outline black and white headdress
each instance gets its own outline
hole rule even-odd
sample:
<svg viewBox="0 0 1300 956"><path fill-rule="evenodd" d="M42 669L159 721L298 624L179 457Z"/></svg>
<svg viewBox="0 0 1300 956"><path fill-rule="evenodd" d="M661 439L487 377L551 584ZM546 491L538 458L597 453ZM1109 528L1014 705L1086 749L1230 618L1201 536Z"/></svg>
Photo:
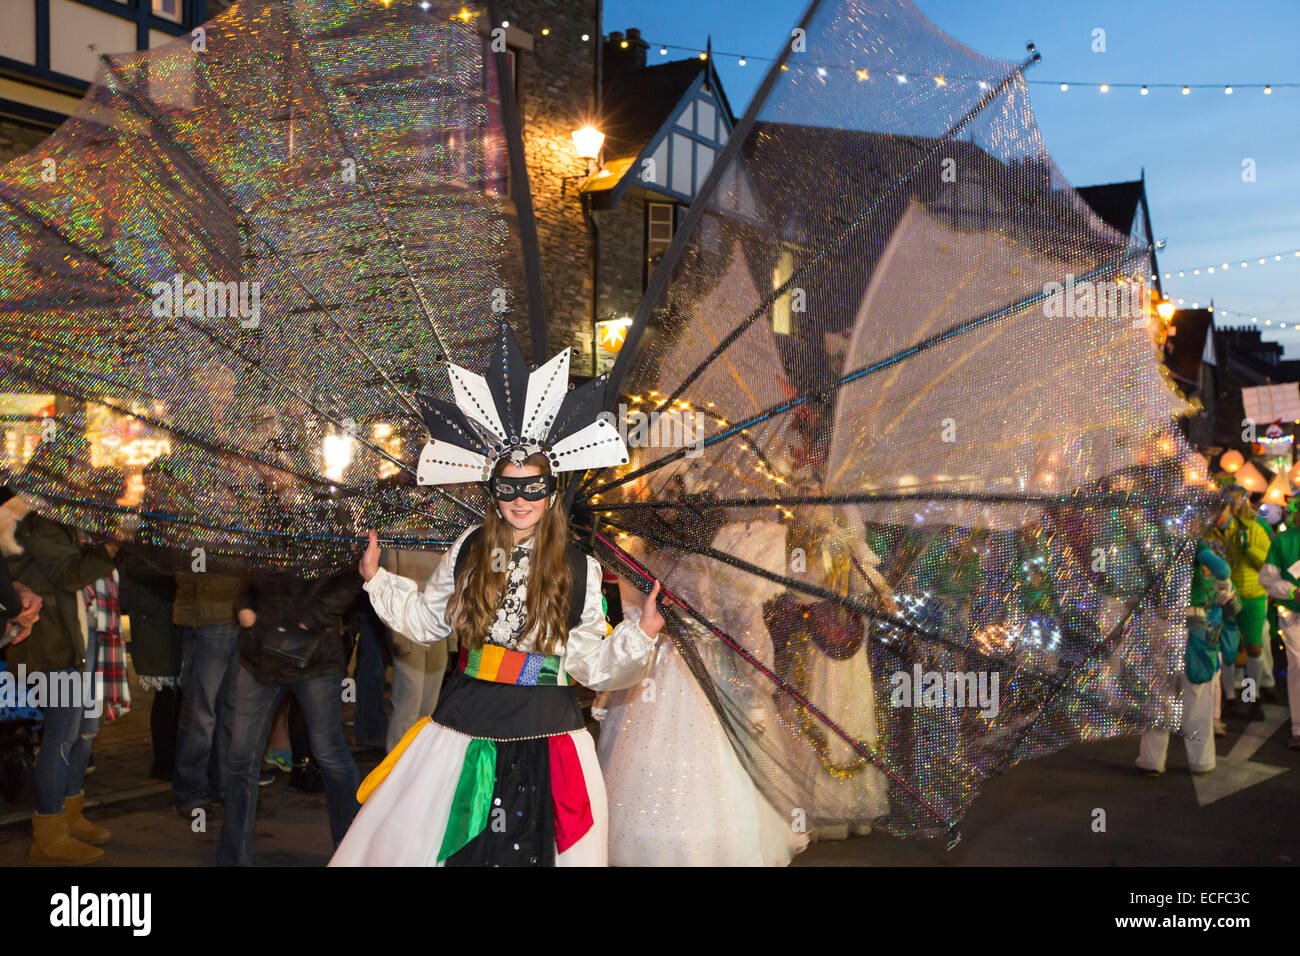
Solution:
<svg viewBox="0 0 1300 956"><path fill-rule="evenodd" d="M606 375L600 376L575 389L569 390L569 349L562 352L530 374L518 344L508 326L502 322L486 376L480 376L460 366L446 363L456 404L424 396L418 398L431 439L422 450L417 471L418 485L454 484L488 479L496 463L505 456L520 464L530 455L539 452L548 455L553 473L613 466L628 462L628 449L604 407Z"/></svg>

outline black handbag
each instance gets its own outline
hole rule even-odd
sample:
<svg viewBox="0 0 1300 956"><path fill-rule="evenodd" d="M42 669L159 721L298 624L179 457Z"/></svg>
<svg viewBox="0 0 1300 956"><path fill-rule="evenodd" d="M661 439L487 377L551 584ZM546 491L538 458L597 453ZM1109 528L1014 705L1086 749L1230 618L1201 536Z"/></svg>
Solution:
<svg viewBox="0 0 1300 956"><path fill-rule="evenodd" d="M261 652L283 663L298 669L305 669L315 655L320 636L302 627L277 627L257 628Z"/></svg>

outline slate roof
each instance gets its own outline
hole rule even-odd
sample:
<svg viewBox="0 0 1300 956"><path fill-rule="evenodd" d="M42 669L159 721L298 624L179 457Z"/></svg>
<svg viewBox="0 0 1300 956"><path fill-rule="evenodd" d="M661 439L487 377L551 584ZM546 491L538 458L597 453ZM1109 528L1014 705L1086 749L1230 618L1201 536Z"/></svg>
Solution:
<svg viewBox="0 0 1300 956"><path fill-rule="evenodd" d="M1123 235L1130 233L1139 209L1143 188L1142 180L1130 181L1079 187L1076 190L1100 218Z"/></svg>

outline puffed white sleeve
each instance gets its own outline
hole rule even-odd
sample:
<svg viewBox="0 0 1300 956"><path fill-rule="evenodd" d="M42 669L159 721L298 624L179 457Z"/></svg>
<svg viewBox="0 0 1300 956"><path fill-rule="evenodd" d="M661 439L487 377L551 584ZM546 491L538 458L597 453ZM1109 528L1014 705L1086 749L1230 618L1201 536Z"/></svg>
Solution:
<svg viewBox="0 0 1300 956"><path fill-rule="evenodd" d="M1260 585L1270 597L1280 600L1289 599L1291 595L1292 587L1291 583L1283 579L1279 568L1272 564L1266 563L1261 566L1258 577Z"/></svg>
<svg viewBox="0 0 1300 956"><path fill-rule="evenodd" d="M588 556L586 598L580 623L570 631L564 652L564 669L575 681L595 691L616 690L634 685L644 676L652 659L656 645L657 635L645 635L638 626L640 608L625 608L625 619L606 637L607 626L601 599L601 567L594 559Z"/></svg>
<svg viewBox="0 0 1300 956"><path fill-rule="evenodd" d="M380 568L374 577L364 585L376 613L391 628L417 643L431 644L444 639L451 634L451 625L446 616L446 605L454 590L454 571L456 558L465 539L477 525L467 530L452 544L421 590L414 581Z"/></svg>

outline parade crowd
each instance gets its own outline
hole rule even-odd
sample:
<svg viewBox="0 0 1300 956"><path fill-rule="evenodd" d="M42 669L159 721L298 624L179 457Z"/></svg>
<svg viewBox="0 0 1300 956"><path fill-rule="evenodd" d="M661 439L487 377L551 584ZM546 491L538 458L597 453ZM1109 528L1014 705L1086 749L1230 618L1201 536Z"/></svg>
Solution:
<svg viewBox="0 0 1300 956"><path fill-rule="evenodd" d="M164 570L131 548L98 541L36 512L6 488L0 494L0 543L9 562L0 567L8 671L92 677L99 707L87 708L85 699L45 700L40 746L35 762L32 862L79 864L101 860L110 833L84 817L84 786L99 722L116 720L130 710L129 671L153 695L149 718L153 748L152 778L171 781L175 811L187 819L199 811L221 813L218 864L250 865L259 788L285 772L296 790L324 793L333 842L340 845L359 811L360 773L344 734L342 685L351 668L355 685L354 747L379 756L401 750L438 701L449 659L443 619L420 607L418 593L441 579L451 591L450 562L438 579L438 553L383 551L382 589L363 594L363 574L354 568L313 580ZM1247 490L1221 474L1220 483L1230 499L1199 542L1188 606L1186 654L1178 683L1184 705L1183 734L1191 773L1206 774L1215 770L1215 737L1227 733L1226 719L1264 720L1263 702L1278 700L1274 667L1286 670L1290 701L1300 695L1300 507L1253 503ZM743 782L745 774L728 762L729 747L719 733L719 757L684 742L669 747L683 759L660 758L654 779L640 763L624 774L635 788L659 787L661 798L680 789L676 776L694 776L702 760L725 761L712 776ZM754 862L783 863L808 842L779 837L784 824L745 782L732 788L759 810L751 814ZM601 759L613 789L617 746L642 750L652 745L644 718L639 733L625 714L602 732ZM1155 731L1142 735L1137 765L1152 776L1165 772L1169 734ZM650 665L665 681L679 669L682 702L700 693L665 644ZM596 668L587 676L597 691L617 686ZM641 673L647 651L639 648L622 669ZM1290 747L1300 750L1300 715L1293 711ZM735 847L721 851L724 862L746 856L753 848ZM375 608L388 620L428 634L408 635L382 621ZM520 582L528 579L526 552L518 551ZM391 709L386 702L387 667L392 666ZM701 705L688 723L712 720ZM1284 658L1274 657L1274 638L1285 644ZM636 630L632 613L633 641L655 639ZM599 718L610 695L596 701Z"/></svg>
<svg viewBox="0 0 1300 956"><path fill-rule="evenodd" d="M1300 700L1300 604L1297 600L1297 586L1300 582L1300 497L1291 498L1286 506L1260 501L1224 472L1216 480L1230 498L1199 543L1187 610L1187 642L1183 671L1178 678L1184 710L1182 727L1189 768L1195 774L1209 774L1217 767L1214 738L1228 734L1225 718L1264 721L1263 702L1277 702L1274 648L1275 637L1284 645L1285 660L1277 660L1278 670L1287 672L1287 701ZM1155 730L1142 735L1137 765L1154 776L1165 772L1169 734ZM1292 705L1290 749L1300 751L1300 715Z"/></svg>

